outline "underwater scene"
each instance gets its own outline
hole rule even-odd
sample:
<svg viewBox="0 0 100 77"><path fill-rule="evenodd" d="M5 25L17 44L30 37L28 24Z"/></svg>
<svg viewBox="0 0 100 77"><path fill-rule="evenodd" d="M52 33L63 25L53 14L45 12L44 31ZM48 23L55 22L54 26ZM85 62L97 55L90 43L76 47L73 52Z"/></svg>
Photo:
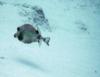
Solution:
<svg viewBox="0 0 100 77"><path fill-rule="evenodd" d="M100 77L100 0L0 0L0 77Z"/></svg>

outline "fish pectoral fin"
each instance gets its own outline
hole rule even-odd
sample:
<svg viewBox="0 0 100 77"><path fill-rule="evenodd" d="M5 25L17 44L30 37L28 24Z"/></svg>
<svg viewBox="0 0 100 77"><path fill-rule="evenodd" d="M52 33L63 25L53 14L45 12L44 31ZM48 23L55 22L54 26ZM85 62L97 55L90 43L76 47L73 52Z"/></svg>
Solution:
<svg viewBox="0 0 100 77"><path fill-rule="evenodd" d="M23 40L23 33L20 33L19 37L18 35L18 40L21 40L19 41Z"/></svg>

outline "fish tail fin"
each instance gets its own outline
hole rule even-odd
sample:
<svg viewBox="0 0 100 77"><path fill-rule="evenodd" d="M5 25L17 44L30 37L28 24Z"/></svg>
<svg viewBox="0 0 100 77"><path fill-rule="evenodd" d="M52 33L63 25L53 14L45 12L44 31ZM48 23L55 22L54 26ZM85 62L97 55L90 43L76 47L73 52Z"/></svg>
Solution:
<svg viewBox="0 0 100 77"><path fill-rule="evenodd" d="M51 37L47 37L43 38L43 40L49 47L50 38Z"/></svg>

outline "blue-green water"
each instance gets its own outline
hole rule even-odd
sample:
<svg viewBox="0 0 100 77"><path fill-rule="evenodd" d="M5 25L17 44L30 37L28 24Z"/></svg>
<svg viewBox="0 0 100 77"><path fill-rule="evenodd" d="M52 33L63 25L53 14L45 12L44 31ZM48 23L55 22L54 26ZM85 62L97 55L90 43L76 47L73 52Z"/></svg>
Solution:
<svg viewBox="0 0 100 77"><path fill-rule="evenodd" d="M100 0L9 0L3 1L5 0L0 0L0 77L99 77L100 75L100 24ZM31 24L35 27L38 28L41 33L44 37L50 37L50 44L48 47L43 41L41 45L38 44L33 42L32 44L25 44L14 38L14 34L16 31L17 27L27 23ZM39 11L40 15L35 11L38 9L42 9L43 13L41 17L41 12Z"/></svg>

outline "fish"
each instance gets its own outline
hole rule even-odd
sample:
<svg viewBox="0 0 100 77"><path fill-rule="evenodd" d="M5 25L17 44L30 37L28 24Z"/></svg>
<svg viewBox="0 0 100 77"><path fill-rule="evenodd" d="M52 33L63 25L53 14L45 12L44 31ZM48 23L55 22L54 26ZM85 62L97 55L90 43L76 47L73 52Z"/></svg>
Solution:
<svg viewBox="0 0 100 77"><path fill-rule="evenodd" d="M40 45L42 40L44 42L49 46L50 38L51 37L44 37L42 36L40 31L38 30L40 29L36 29L33 25L29 24L24 24L22 25L18 27L17 26L17 31L18 32L14 33L14 37L18 39L20 41L26 44L30 44L31 43L36 42Z"/></svg>

